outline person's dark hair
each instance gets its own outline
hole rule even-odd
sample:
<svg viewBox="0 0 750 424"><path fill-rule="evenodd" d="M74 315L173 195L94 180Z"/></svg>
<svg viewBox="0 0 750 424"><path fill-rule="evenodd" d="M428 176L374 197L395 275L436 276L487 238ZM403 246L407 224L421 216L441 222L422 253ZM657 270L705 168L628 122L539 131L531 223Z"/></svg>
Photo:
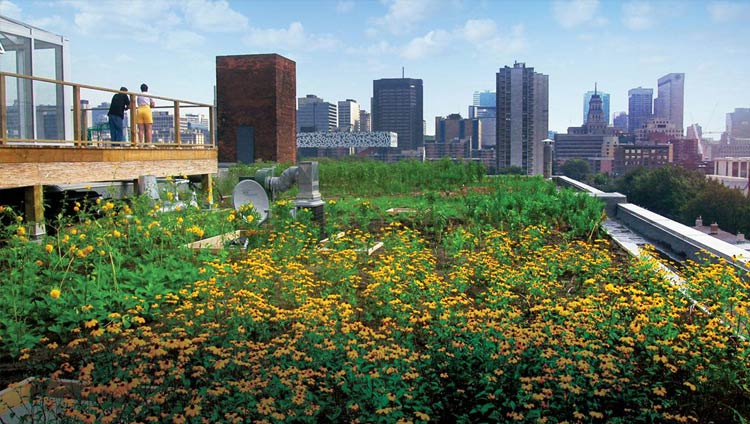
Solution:
<svg viewBox="0 0 750 424"><path fill-rule="evenodd" d="M120 89L120 91L126 92L129 90L125 87L123 85Z"/></svg>
<svg viewBox="0 0 750 424"><path fill-rule="evenodd" d="M148 91L148 86L144 83L142 84L141 84L140 88L142 92L144 92Z"/></svg>

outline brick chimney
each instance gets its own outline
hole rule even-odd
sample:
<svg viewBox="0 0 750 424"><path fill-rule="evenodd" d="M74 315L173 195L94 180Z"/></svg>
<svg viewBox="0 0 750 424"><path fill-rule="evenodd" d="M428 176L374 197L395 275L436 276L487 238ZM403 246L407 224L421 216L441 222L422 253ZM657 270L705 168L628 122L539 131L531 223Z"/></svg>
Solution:
<svg viewBox="0 0 750 424"><path fill-rule="evenodd" d="M719 232L719 227L717 223L715 222L711 224L710 225L710 230L709 234L712 235L717 235Z"/></svg>

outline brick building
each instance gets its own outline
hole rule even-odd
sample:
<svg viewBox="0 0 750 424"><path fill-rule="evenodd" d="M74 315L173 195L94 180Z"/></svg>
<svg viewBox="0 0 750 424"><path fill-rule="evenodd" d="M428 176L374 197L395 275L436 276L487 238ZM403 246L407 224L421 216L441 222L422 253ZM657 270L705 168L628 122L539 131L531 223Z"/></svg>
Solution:
<svg viewBox="0 0 750 424"><path fill-rule="evenodd" d="M296 163L296 62L276 54L216 56L216 77L218 157L220 162L238 162L249 163L259 160Z"/></svg>

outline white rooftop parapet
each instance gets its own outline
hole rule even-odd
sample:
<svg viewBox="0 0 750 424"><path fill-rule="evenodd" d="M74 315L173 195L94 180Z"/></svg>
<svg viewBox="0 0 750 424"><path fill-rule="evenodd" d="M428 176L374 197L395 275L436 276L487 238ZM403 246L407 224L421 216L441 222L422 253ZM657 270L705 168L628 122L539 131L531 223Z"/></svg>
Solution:
<svg viewBox="0 0 750 424"><path fill-rule="evenodd" d="M750 252L723 241L690 227L677 222L636 205L628 203L620 203L617 210L617 218L635 229L648 238L669 244L674 250L682 252L688 256L694 256L697 251L703 250L728 261L738 267L748 271L750 264Z"/></svg>

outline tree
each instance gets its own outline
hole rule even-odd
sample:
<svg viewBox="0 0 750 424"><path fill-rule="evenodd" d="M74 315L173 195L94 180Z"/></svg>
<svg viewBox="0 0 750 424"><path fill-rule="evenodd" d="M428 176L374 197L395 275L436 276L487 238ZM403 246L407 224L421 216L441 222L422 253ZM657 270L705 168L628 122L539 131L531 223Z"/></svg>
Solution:
<svg viewBox="0 0 750 424"><path fill-rule="evenodd" d="M618 191L628 196L628 201L639 205L664 216L680 221L683 216L681 212L690 200L696 198L706 184L703 174L675 166L666 166L654 169L639 168L627 173L617 183ZM686 224L690 222L681 221Z"/></svg>
<svg viewBox="0 0 750 424"><path fill-rule="evenodd" d="M561 173L568 177L578 181L585 181L592 172L589 162L583 159L574 158L566 161L560 168Z"/></svg>
<svg viewBox="0 0 750 424"><path fill-rule="evenodd" d="M740 232L747 233L750 229L750 201L738 190L726 187L714 180L707 180L703 190L685 204L681 212L682 220L690 226L698 216L702 216L704 223L717 223L721 229L733 233Z"/></svg>

